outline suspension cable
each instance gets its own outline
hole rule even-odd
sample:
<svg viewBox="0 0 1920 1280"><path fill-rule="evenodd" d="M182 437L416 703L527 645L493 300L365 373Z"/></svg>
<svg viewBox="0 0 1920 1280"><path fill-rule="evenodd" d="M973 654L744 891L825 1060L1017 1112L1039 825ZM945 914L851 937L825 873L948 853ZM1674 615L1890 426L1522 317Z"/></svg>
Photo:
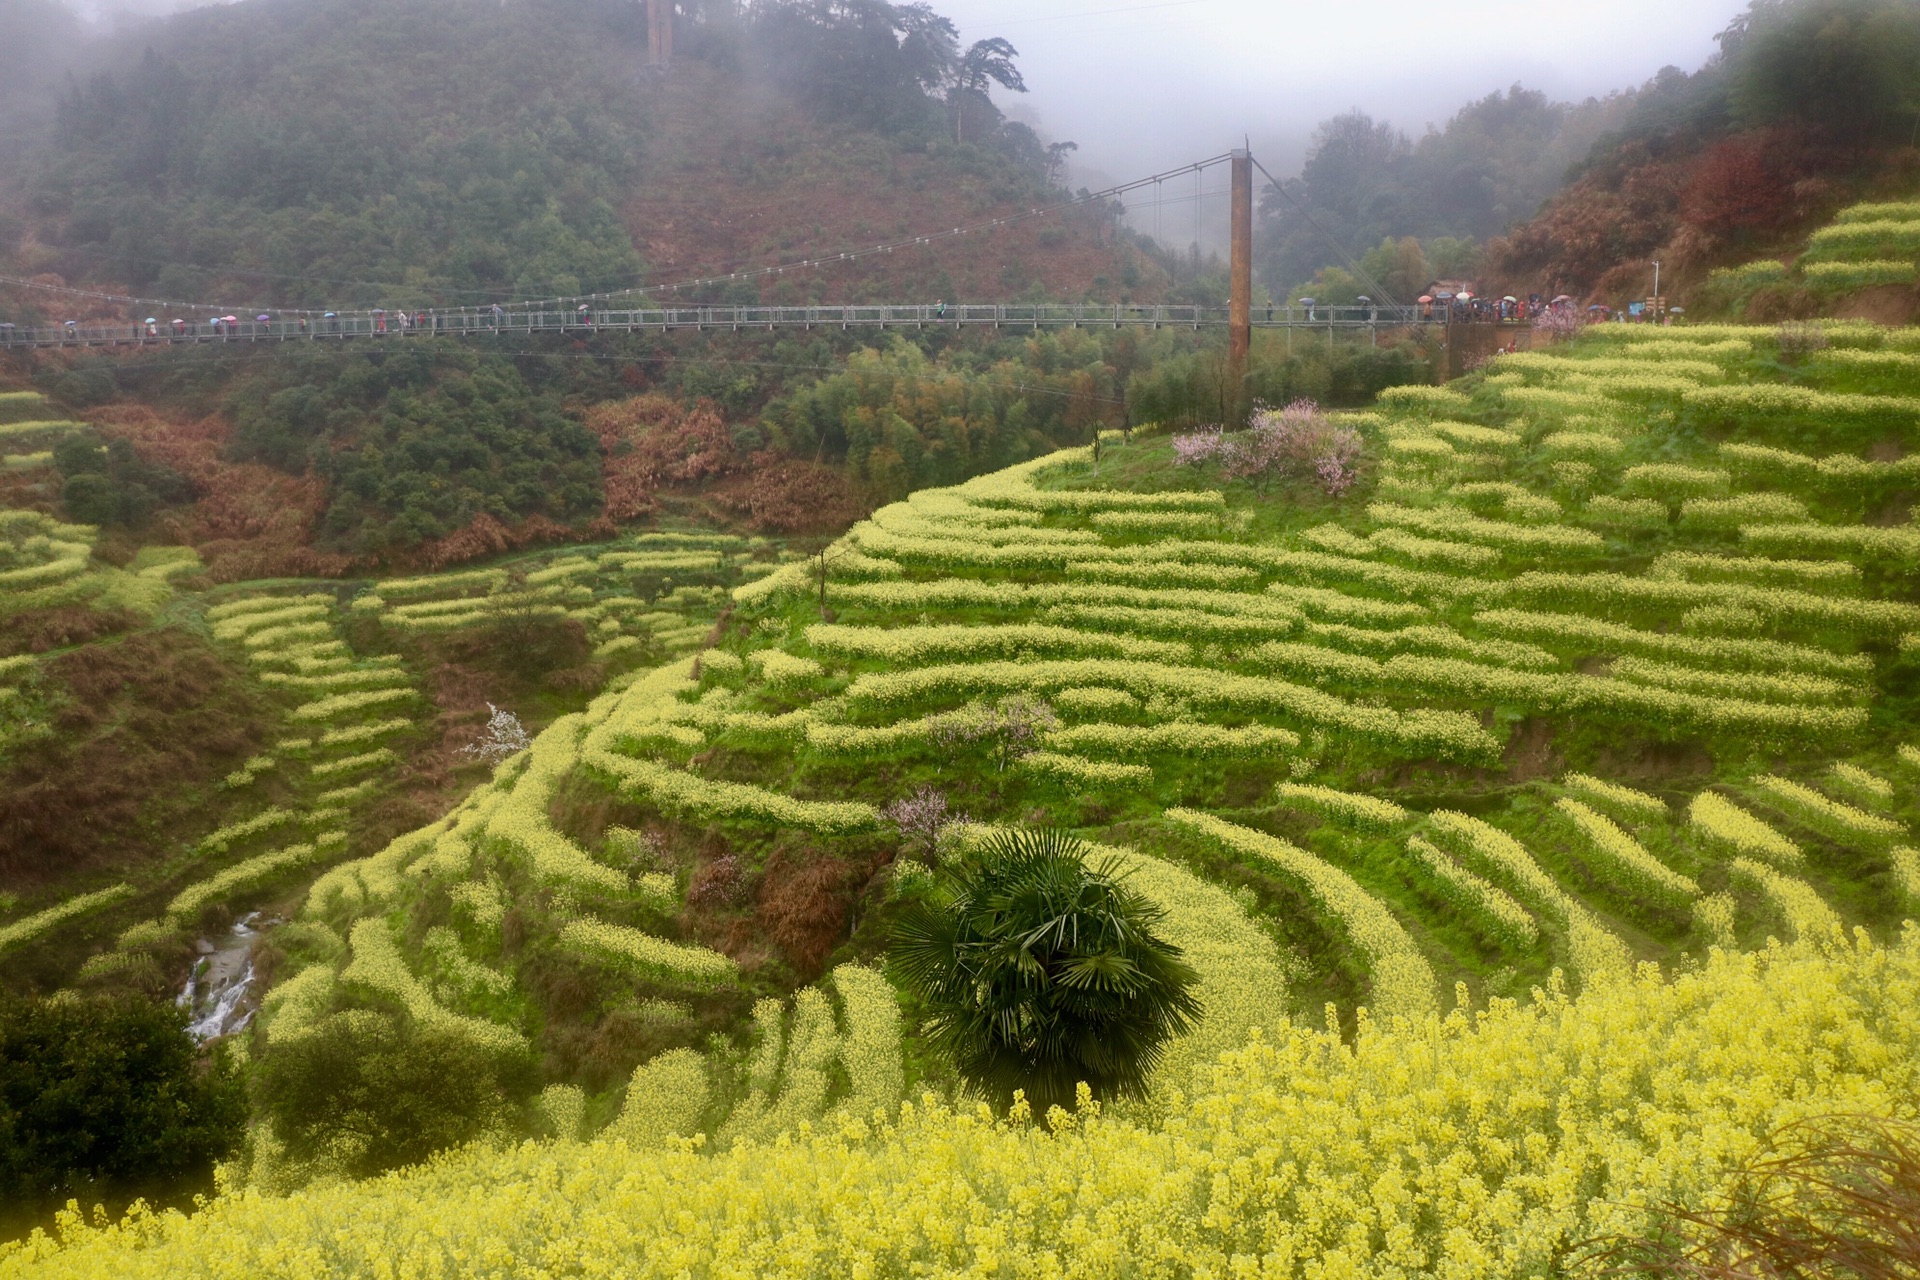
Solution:
<svg viewBox="0 0 1920 1280"><path fill-rule="evenodd" d="M662 292L674 292L836 265L998 228L1110 199L1191 172L1198 183L1201 170L1230 161L1231 153L1223 154L1114 186L1000 217L952 227L947 230L874 244L857 249L752 269L658 284L637 285L615 290L495 303L504 310L539 310ZM211 303L117 294L0 274L0 284L90 300L156 308L249 312L270 310L289 315L317 316L341 307L286 308L260 304ZM476 305L435 310L482 310ZM363 312L369 309L356 307L343 310Z"/></svg>
<svg viewBox="0 0 1920 1280"><path fill-rule="evenodd" d="M1400 305L1394 297L1356 261L1349 255L1341 244L1319 224L1305 204L1297 199L1255 158L1252 162L1268 180L1274 190L1298 211L1311 228L1324 240L1350 272L1364 285L1373 291L1373 297L1382 304L1393 308Z"/></svg>

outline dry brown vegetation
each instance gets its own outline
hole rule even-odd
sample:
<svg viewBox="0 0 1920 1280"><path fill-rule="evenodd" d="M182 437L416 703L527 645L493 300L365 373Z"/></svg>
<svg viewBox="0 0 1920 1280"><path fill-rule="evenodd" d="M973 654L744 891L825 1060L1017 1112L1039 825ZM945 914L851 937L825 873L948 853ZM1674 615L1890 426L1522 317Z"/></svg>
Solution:
<svg viewBox="0 0 1920 1280"><path fill-rule="evenodd" d="M160 512L150 541L193 545L217 582L280 576L339 576L352 569L352 557L319 551L309 545L313 523L326 507L326 486L318 476L294 476L261 463L234 463L223 456L230 428L217 415L195 418L137 403L118 403L93 410L86 416L107 436L128 439L142 459L166 465L190 480L196 498L190 506Z"/></svg>
<svg viewBox="0 0 1920 1280"><path fill-rule="evenodd" d="M653 147L663 170L629 199L625 211L629 232L658 280L672 282L776 264L932 232L1025 210L939 155L907 151L885 138L821 124L773 97L753 98L732 74L690 59L654 88ZM1113 236L1110 224L1100 216L1050 216L894 253L763 278L761 296L773 303L1002 299L1038 286L1051 297L1155 301L1169 283L1160 269ZM1129 261L1140 283L1121 284Z"/></svg>
<svg viewBox="0 0 1920 1280"><path fill-rule="evenodd" d="M1817 1118L1784 1127L1737 1171L1730 1193L1718 1208L1662 1208L1650 1238L1610 1241L1588 1258L1587 1274L1670 1280L1913 1280L1920 1275L1920 1128L1905 1120L1871 1116L1842 1115Z"/></svg>
<svg viewBox="0 0 1920 1280"><path fill-rule="evenodd" d="M1488 280L1506 288L1547 288L1610 301L1644 295L1651 284L1653 259L1660 259L1667 292L1682 292L1714 268L1773 254L1793 253L1806 234L1849 200L1909 189L1920 168L1920 152L1906 146L1873 153L1834 145L1803 125L1781 125L1718 137L1686 135L1639 139L1618 147L1562 189L1536 217L1488 244Z"/></svg>
<svg viewBox="0 0 1920 1280"><path fill-rule="evenodd" d="M50 735L30 739L11 751L0 772L0 869L14 885L34 885L112 862L121 866L159 853L179 831L206 826L206 788L264 741L275 711L253 683L203 640L189 632L167 628L76 649L43 663L43 677L55 693Z"/></svg>

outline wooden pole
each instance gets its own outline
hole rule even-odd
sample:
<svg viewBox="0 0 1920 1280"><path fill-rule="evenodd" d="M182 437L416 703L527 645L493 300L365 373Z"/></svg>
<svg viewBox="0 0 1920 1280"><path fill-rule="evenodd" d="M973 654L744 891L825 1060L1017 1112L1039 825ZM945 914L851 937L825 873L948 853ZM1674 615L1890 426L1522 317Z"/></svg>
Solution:
<svg viewBox="0 0 1920 1280"><path fill-rule="evenodd" d="M670 62L672 49L672 12L673 0L647 0L648 32L648 66L665 70Z"/></svg>
<svg viewBox="0 0 1920 1280"><path fill-rule="evenodd" d="M1228 372L1231 413L1237 424L1246 417L1246 378L1251 332L1252 183L1252 158L1249 150L1237 150L1232 153L1230 288Z"/></svg>

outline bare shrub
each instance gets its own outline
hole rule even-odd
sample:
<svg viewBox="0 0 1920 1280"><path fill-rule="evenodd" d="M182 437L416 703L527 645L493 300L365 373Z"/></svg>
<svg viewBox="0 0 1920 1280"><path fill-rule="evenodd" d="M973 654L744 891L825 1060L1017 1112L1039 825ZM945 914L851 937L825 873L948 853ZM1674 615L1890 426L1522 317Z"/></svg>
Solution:
<svg viewBox="0 0 1920 1280"><path fill-rule="evenodd" d="M1572 307L1552 306L1534 316L1532 327L1535 333L1545 336L1550 342L1556 343L1570 340L1579 334L1585 323L1581 314Z"/></svg>
<svg viewBox="0 0 1920 1280"><path fill-rule="evenodd" d="M1829 345L1828 335L1818 323L1796 320L1782 323L1778 328L1777 337L1778 349L1783 356L1797 356L1809 354L1826 349Z"/></svg>
<svg viewBox="0 0 1920 1280"><path fill-rule="evenodd" d="M1907 1121L1868 1116L1844 1115L1813 1118L1785 1126L1736 1171L1722 1204L1694 1210L1670 1204L1656 1211L1651 1230L1643 1238L1608 1238L1585 1257L1585 1274L1671 1278L1679 1280L1913 1280L1920 1276L1920 1128Z"/></svg>
<svg viewBox="0 0 1920 1280"><path fill-rule="evenodd" d="M956 821L965 821L964 816L951 810L945 794L930 786L922 786L912 795L896 801L882 810L882 816L899 831L903 852L929 864L936 862L940 836L945 828Z"/></svg>
<svg viewBox="0 0 1920 1280"><path fill-rule="evenodd" d="M1042 735L1059 728L1060 722L1052 707L1044 700L1024 694L1014 694L1002 698L991 704L974 703L941 719L935 730L935 737L944 747L985 741L990 745L999 768L1034 749Z"/></svg>
<svg viewBox="0 0 1920 1280"><path fill-rule="evenodd" d="M700 864L693 874L686 897L689 904L697 907L714 908L736 907L745 902L750 887L738 854L728 851L708 859Z"/></svg>

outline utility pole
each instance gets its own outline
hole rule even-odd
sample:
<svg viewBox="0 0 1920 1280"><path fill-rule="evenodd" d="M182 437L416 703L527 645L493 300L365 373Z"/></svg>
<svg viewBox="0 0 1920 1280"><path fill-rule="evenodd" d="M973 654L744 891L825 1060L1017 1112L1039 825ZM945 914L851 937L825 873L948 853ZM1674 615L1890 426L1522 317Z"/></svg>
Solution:
<svg viewBox="0 0 1920 1280"><path fill-rule="evenodd" d="M1229 341L1227 378L1234 425L1239 425L1246 416L1245 391L1251 332L1252 176L1253 163L1250 149L1239 149L1232 152Z"/></svg>
<svg viewBox="0 0 1920 1280"><path fill-rule="evenodd" d="M673 0L646 0L648 20L648 66L663 73L670 65L672 50L673 20Z"/></svg>

